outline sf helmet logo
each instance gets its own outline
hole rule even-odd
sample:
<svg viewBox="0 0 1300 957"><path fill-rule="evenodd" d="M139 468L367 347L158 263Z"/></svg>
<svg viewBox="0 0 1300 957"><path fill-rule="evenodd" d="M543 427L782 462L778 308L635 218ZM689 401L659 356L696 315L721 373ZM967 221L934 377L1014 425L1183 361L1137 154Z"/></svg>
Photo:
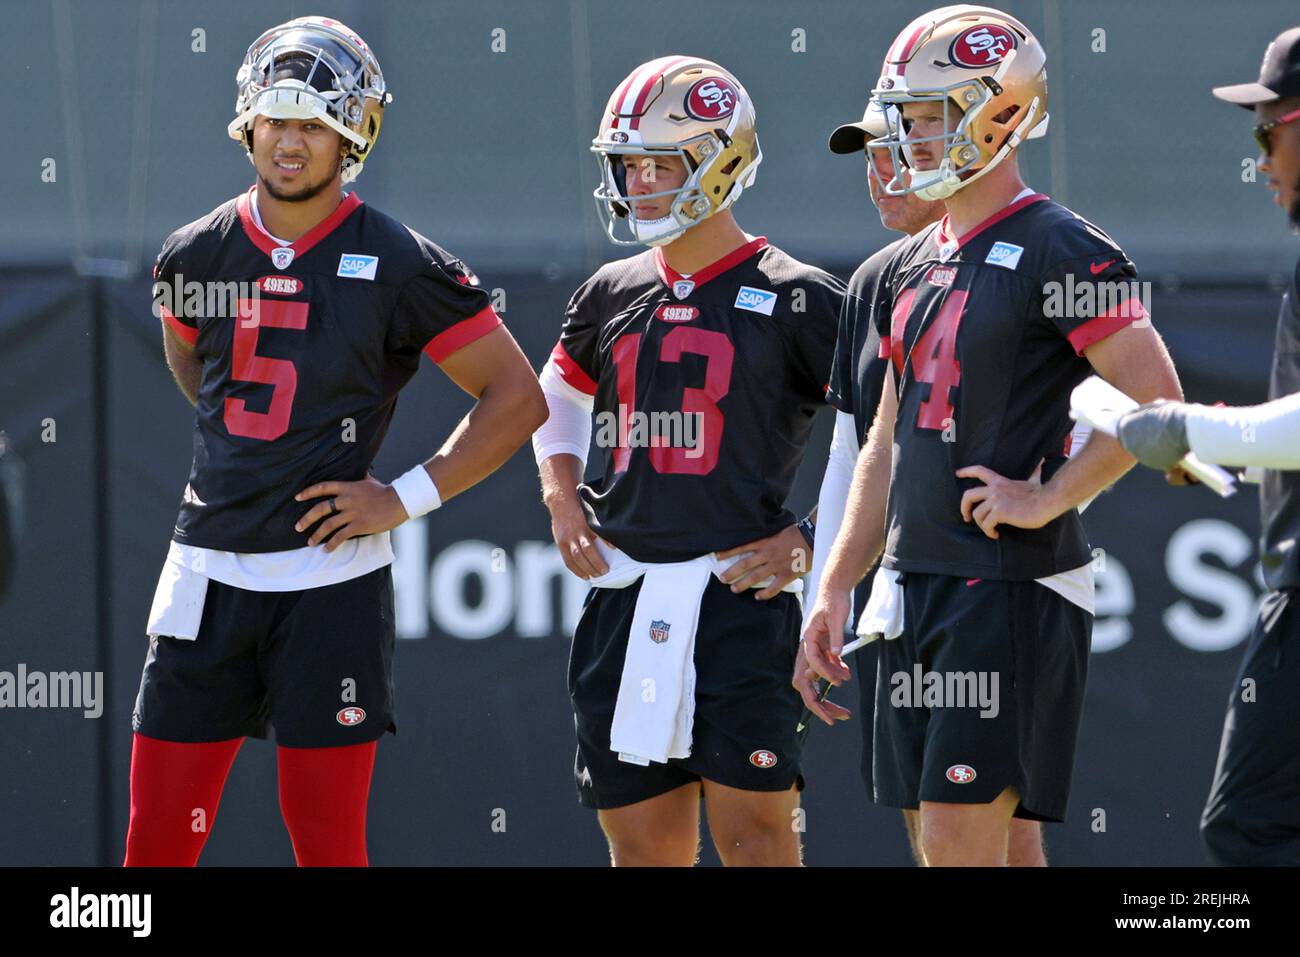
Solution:
<svg viewBox="0 0 1300 957"><path fill-rule="evenodd" d="M341 709L336 715L336 720L341 724L347 726L354 726L364 722L367 713L360 707L351 706Z"/></svg>
<svg viewBox="0 0 1300 957"><path fill-rule="evenodd" d="M706 121L721 120L731 115L735 108L738 98L737 89L727 80L720 77L710 77L697 81L688 91L685 98L685 108L692 117Z"/></svg>
<svg viewBox="0 0 1300 957"><path fill-rule="evenodd" d="M778 762L777 756L772 752L765 749L761 749L753 752L749 758L750 763L756 767L764 769L768 769L775 766Z"/></svg>
<svg viewBox="0 0 1300 957"><path fill-rule="evenodd" d="M1016 36L1007 28L997 24L987 24L967 29L954 38L949 53L950 59L957 65L969 68L980 68L1001 62L1007 53L1016 48Z"/></svg>
<svg viewBox="0 0 1300 957"><path fill-rule="evenodd" d="M946 773L946 777L952 782L956 784L967 784L973 781L977 776L975 770L969 766L961 764L957 764L949 768Z"/></svg>

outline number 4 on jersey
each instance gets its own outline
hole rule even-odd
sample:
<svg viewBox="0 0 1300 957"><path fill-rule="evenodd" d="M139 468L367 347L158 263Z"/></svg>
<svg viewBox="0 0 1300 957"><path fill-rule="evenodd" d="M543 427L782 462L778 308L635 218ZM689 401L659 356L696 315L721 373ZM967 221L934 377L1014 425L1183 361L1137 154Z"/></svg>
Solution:
<svg viewBox="0 0 1300 957"><path fill-rule="evenodd" d="M961 366L956 356L956 341L969 290L951 290L946 297L936 317L913 347L911 354L913 381L930 384L929 396L919 404L917 424L921 428L944 430L953 417L954 410L949 393L961 383Z"/></svg>

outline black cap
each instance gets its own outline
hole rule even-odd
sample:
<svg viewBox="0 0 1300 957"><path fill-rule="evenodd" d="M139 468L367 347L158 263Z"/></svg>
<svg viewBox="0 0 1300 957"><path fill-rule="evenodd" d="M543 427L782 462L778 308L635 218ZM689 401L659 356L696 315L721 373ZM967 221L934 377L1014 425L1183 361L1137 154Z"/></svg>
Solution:
<svg viewBox="0 0 1300 957"><path fill-rule="evenodd" d="M1274 101L1285 97L1300 96L1300 27L1293 27L1278 35L1270 44L1265 52L1257 82L1215 87L1212 92L1219 99L1251 109L1257 104Z"/></svg>
<svg viewBox="0 0 1300 957"><path fill-rule="evenodd" d="M868 101L861 121L841 125L832 132L828 140L828 147L831 152L839 154L860 153L868 140L888 136L889 129L885 114L879 102L873 98Z"/></svg>

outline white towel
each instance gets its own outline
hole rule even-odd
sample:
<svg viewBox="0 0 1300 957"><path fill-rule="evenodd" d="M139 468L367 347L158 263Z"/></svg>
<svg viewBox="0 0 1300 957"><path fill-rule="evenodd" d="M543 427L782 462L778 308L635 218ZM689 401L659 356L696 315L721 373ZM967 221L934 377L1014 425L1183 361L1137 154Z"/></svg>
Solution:
<svg viewBox="0 0 1300 957"><path fill-rule="evenodd" d="M208 576L187 567L170 555L163 566L152 603L147 626L147 637L167 636L187 640L197 640L209 580Z"/></svg>
<svg viewBox="0 0 1300 957"><path fill-rule="evenodd" d="M703 593L711 575L719 576L743 555L722 562L713 553L682 563L640 563L620 550L597 543L610 571L590 581L593 587L622 588L644 578L635 606L611 731L611 747L622 761L642 765L690 756L695 702L694 647ZM802 587L798 578L782 589L800 595ZM753 587L762 588L771 583L771 578Z"/></svg>
<svg viewBox="0 0 1300 957"><path fill-rule="evenodd" d="M856 633L866 643L883 637L886 641L895 639L903 632L904 618L903 585L898 580L901 573L880 566L873 578L870 595L856 628Z"/></svg>

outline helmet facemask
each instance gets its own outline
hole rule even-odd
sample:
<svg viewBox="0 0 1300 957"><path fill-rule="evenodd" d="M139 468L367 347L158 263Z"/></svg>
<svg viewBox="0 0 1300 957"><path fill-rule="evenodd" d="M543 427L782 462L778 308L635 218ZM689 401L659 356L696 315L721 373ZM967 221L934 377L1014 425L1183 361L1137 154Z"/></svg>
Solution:
<svg viewBox="0 0 1300 957"><path fill-rule="evenodd" d="M925 200L944 200L991 170L1025 139L1038 137L1046 132L1045 116L1036 97L1023 112L1011 105L1012 115L1003 120L982 116L986 111L1000 107L995 101L1001 93L999 80L1010 68L1017 52L1013 51L1006 56L993 76L959 82L947 87L915 93L896 88L872 90L884 103L898 108L887 111L888 135L870 141L870 146L889 149L894 160L896 173L890 183L884 185L885 193L896 196L914 192ZM903 103L942 102L944 133L925 137L909 136L909 124L902 114ZM912 157L912 145L922 142L941 142L942 151L938 167L927 170L917 169ZM978 124L984 128L983 143L977 143L971 131ZM905 167L911 172L910 183L904 183L900 174ZM952 123L953 114L961 118Z"/></svg>
<svg viewBox="0 0 1300 957"><path fill-rule="evenodd" d="M318 18L304 18L270 29L251 46L236 78L239 89L236 106L237 117L227 127L231 137L243 142L252 162L252 127L257 114L279 119L317 120L342 135L348 150L342 164L342 179L346 184L357 177L377 138L384 106L391 100L376 60L362 41L340 24Z"/></svg>
<svg viewBox="0 0 1300 957"><path fill-rule="evenodd" d="M728 183L727 176L744 159L721 129L677 143L615 143L597 138L590 149L596 154L602 181L593 194L607 235L614 244L661 246L670 242L692 227L735 202L746 187L753 183L761 153L738 180ZM664 155L677 156L689 173L680 187L630 197L622 157L630 155L652 157ZM637 219L634 209L634 203L664 198L671 199L669 214L654 220Z"/></svg>

